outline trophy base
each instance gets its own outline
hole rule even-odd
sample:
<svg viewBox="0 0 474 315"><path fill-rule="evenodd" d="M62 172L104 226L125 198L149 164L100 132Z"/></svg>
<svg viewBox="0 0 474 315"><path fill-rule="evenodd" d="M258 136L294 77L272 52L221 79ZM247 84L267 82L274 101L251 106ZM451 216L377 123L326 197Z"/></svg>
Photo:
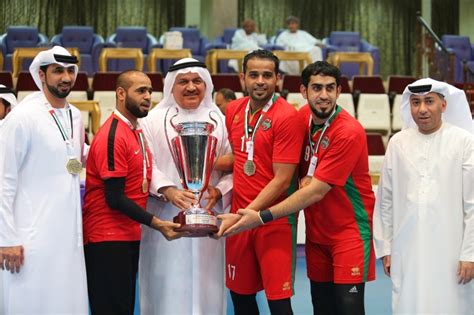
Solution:
<svg viewBox="0 0 474 315"><path fill-rule="evenodd" d="M175 231L180 232L190 232L186 237L204 237L217 232L218 230L217 223L217 219L215 215L211 214L204 210L206 213L187 213L183 211L173 218L173 222L181 224L180 228L175 229Z"/></svg>

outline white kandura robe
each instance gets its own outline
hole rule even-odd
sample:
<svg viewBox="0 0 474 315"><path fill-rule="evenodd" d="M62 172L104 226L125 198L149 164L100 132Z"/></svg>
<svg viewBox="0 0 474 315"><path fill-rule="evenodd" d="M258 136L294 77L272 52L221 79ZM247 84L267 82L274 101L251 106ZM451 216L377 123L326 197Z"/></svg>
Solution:
<svg viewBox="0 0 474 315"><path fill-rule="evenodd" d="M247 35L244 29L237 29L234 33L231 43L230 49L235 50L244 50L249 52L254 50L261 49L263 45L267 44L267 42L265 34L259 34L255 32ZM237 72L239 72L238 64L237 60L229 60L228 66L232 68Z"/></svg>
<svg viewBox="0 0 474 315"><path fill-rule="evenodd" d="M88 305L86 275L83 251L82 228L82 214L80 202L80 176L69 174L66 168L68 157L66 146L54 121L44 105L47 101L41 92L36 92L34 96L30 97L8 115L0 131L0 246L13 246L22 245L24 249L24 264L18 273L3 272L4 290L4 309L0 309L0 313L33 315L34 314L88 314ZM84 138L84 132L80 111L72 107L74 134L74 149L76 156L80 157Z"/></svg>
<svg viewBox="0 0 474 315"><path fill-rule="evenodd" d="M302 52L308 52L311 58L312 62L319 61L323 60L322 52L321 48L314 45L321 43L321 41L317 39L307 32L302 30L298 30L293 33L288 30L286 30L279 34L276 40L276 44L285 47L285 49L289 51ZM292 75L300 75L303 69L299 68L299 61L280 61L280 69L286 73Z"/></svg>
<svg viewBox="0 0 474 315"><path fill-rule="evenodd" d="M474 178L473 135L464 130L444 122L441 129L430 135L423 135L415 128L410 128L395 134L389 143L385 158L377 195L374 217L374 237L376 254L378 258L391 254L392 308L394 314L474 314L474 280L466 285L457 284L457 270L459 261L474 261Z"/></svg>
<svg viewBox="0 0 474 315"><path fill-rule="evenodd" d="M142 230L139 265L141 314L184 315L220 315L226 313L226 297L224 274L225 263L224 256L224 239L215 240L208 237L196 238L183 238L171 241L167 241L161 233L144 226ZM173 161L166 141L164 129L164 119L167 108L154 108L147 117L140 122L154 157L153 174L150 192L155 192L162 187L172 185L182 189L177 171ZM224 198L216 205L215 210L221 213L230 205L232 182L232 174L223 175L213 171L209 185L217 186L221 191ZM163 220L172 221L180 210L168 202L160 201L154 198L149 198L147 210ZM213 110L220 115L221 119L213 115L219 124L213 134L218 138L217 154L231 152L223 117L216 105L212 105ZM193 111L179 110L179 115L173 119L173 123L188 121L210 121L208 113L210 107L200 107ZM167 119L167 130L170 140L177 134L169 123L170 118L177 112L173 107L169 112ZM206 203L203 197L201 204L204 208ZM219 149L224 145L223 152Z"/></svg>

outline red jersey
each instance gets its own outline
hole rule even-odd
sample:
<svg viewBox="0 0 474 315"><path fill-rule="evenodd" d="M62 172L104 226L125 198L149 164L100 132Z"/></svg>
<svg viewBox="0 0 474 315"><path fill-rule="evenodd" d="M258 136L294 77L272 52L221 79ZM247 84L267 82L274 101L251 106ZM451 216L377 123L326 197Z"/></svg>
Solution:
<svg viewBox="0 0 474 315"><path fill-rule="evenodd" d="M313 176L319 180L331 185L331 189L322 200L305 209L306 231L307 238L315 243L330 245L338 241L354 239L363 240L372 240L372 218L375 199L368 170L368 156L366 134L360 123L343 109L337 106L335 116L331 119L331 123L322 136L318 150L315 154L319 160ZM306 104L299 112L300 123L306 125L306 132L300 167L300 172L302 177L307 174L308 166L312 156L309 140L309 129L310 109ZM318 143L323 128L319 128L312 135L313 148Z"/></svg>
<svg viewBox="0 0 474 315"><path fill-rule="evenodd" d="M226 126L228 131L230 143L233 149L234 159L233 175L234 179L232 207L230 212L235 213L238 209L247 207L257 196L264 187L274 178L272 163L281 163L298 164L303 140L303 130L298 122L297 111L281 97L274 97L272 106L265 112L259 110L249 120L249 125L254 128L261 114L263 116L259 125L252 133L256 133L254 139L254 162L257 170L253 176L244 175L243 168L247 158L244 124L246 107L249 101L249 96L230 102L226 111ZM288 196L289 192L281 195L274 204L278 203ZM287 218L282 218L271 223L288 223ZM296 187L296 179L290 189L294 191ZM289 222L294 223L294 215Z"/></svg>
<svg viewBox="0 0 474 315"><path fill-rule="evenodd" d="M134 130L123 120L114 114L105 122L94 138L89 153L87 163L86 191L84 198L83 216L84 244L108 241L136 241L141 239L141 224L133 220L123 213L108 206L105 199L104 184L105 179L117 177L125 177L125 188L124 192L127 197L145 210L148 196L148 192L142 192L143 174L143 155L139 140L140 131ZM146 163L146 177L149 185L152 169L151 163L152 157L147 145L145 146L147 156Z"/></svg>

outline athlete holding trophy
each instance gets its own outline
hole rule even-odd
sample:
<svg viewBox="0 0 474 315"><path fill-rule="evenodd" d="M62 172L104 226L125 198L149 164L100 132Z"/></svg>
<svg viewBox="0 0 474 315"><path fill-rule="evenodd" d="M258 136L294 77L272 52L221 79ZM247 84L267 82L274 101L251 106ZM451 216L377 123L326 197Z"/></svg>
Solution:
<svg viewBox="0 0 474 315"><path fill-rule="evenodd" d="M218 157L231 152L223 117L218 108L212 101L213 86L210 75L204 64L192 58L184 58L175 63L169 70L164 83L164 98L140 123L153 155L153 173L149 191L153 197L148 200L147 210L163 220L172 220L176 217L189 232L189 236L208 235L215 227L215 218L209 212L223 213L230 201L232 185L232 175L212 169L216 152ZM217 240L206 237L185 237L171 242L144 226L142 233L139 268L141 314L224 314L226 310L226 299L224 283L224 240ZM174 302L176 296L185 297L178 303ZM201 207L197 205L202 192ZM204 282L207 290L201 290Z"/></svg>

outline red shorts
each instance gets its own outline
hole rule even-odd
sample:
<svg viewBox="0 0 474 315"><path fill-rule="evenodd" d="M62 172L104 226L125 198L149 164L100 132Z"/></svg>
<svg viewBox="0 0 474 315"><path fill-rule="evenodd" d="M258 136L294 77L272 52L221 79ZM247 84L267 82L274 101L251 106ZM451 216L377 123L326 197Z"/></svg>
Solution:
<svg viewBox="0 0 474 315"><path fill-rule="evenodd" d="M243 232L226 239L226 284L229 289L239 294L253 294L265 288L265 293L268 300L277 300L291 297L294 293L294 278L296 263L296 225L285 224L285 225L267 225L248 231Z"/></svg>
<svg viewBox="0 0 474 315"><path fill-rule="evenodd" d="M305 249L307 262L307 274L309 279L316 282L332 282L338 284L354 284L375 280L375 256L372 241L350 240L337 243L333 245L323 245L314 243L306 239Z"/></svg>

